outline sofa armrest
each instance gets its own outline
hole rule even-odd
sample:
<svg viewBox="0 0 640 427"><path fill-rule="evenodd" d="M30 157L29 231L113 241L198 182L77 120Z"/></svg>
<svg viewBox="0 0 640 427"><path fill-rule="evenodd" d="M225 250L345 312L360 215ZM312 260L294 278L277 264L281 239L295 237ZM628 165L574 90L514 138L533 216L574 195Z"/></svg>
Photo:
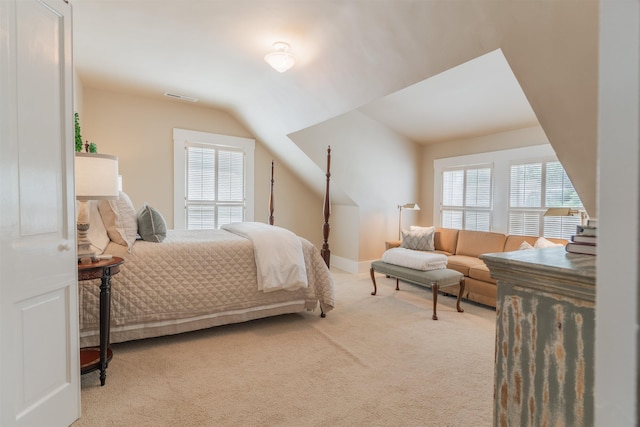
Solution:
<svg viewBox="0 0 640 427"><path fill-rule="evenodd" d="M401 241L399 240L395 241L385 241L385 250L392 249L390 248L400 247L401 245Z"/></svg>

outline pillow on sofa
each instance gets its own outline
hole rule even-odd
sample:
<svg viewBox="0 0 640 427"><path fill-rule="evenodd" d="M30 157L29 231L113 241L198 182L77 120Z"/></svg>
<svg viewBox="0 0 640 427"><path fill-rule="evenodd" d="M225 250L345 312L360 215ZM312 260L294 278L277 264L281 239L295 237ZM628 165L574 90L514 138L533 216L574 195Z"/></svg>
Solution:
<svg viewBox="0 0 640 427"><path fill-rule="evenodd" d="M536 241L533 247L536 249L563 246L565 246L559 243L554 243L550 241L543 237L539 237Z"/></svg>
<svg viewBox="0 0 640 427"><path fill-rule="evenodd" d="M165 239L167 232L166 222L160 212L145 203L137 218L138 228L138 232L144 241L161 242Z"/></svg>
<svg viewBox="0 0 640 427"><path fill-rule="evenodd" d="M435 227L422 227L412 226L409 231L402 230L402 240L401 247L408 249L426 251L434 251L434 235Z"/></svg>
<svg viewBox="0 0 640 427"><path fill-rule="evenodd" d="M126 193L120 191L118 200L100 200L98 207L111 241L115 243L131 248L137 237L137 215L134 207L130 199Z"/></svg>
<svg viewBox="0 0 640 427"><path fill-rule="evenodd" d="M518 248L518 250L525 250L534 249L534 246L533 246L529 243L527 241L523 241Z"/></svg>

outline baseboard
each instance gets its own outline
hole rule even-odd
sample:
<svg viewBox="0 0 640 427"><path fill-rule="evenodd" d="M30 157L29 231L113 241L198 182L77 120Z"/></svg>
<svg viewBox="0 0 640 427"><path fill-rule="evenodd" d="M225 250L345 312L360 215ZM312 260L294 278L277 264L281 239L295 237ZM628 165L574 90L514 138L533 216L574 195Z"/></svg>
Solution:
<svg viewBox="0 0 640 427"><path fill-rule="evenodd" d="M341 257L335 255L331 255L330 264L331 266L349 273L356 274L364 273L368 273L370 269L371 261L364 261L360 262Z"/></svg>

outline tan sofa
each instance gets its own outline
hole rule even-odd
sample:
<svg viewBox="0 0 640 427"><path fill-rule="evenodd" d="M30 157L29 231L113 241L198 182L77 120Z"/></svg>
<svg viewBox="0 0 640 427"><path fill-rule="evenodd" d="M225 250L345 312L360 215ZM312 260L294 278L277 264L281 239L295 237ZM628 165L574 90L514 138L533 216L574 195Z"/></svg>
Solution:
<svg viewBox="0 0 640 427"><path fill-rule="evenodd" d="M518 250L522 243L526 241L533 247L539 237L529 236L507 235L499 233L441 228L436 228L434 239L435 251L448 256L447 268L458 271L465 276L465 290L462 297L468 300L494 307L496 306L497 291L496 282L490 275L489 270L479 256L488 253L506 252ZM446 289L446 294L458 295L460 286L456 285ZM548 238L553 243L567 244L567 240ZM387 248L399 246L400 242L387 242Z"/></svg>

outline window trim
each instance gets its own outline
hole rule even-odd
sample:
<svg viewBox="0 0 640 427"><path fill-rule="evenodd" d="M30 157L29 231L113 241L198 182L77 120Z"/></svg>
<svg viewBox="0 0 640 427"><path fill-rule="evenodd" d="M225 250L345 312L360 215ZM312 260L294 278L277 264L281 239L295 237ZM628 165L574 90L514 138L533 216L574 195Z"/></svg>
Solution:
<svg viewBox="0 0 640 427"><path fill-rule="evenodd" d="M186 187L186 175L185 164L187 143L192 143L234 147L240 149L244 152L245 170L245 221L254 221L254 162L255 140L253 139L203 132L173 128L174 150L174 229L186 229L185 207Z"/></svg>

